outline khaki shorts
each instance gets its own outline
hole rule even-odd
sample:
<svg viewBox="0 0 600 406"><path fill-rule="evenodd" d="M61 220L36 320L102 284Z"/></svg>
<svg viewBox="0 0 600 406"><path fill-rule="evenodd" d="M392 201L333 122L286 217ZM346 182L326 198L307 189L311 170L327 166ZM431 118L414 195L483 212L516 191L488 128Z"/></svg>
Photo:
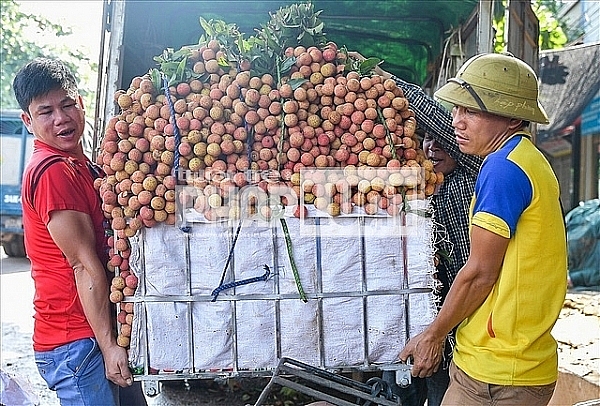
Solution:
<svg viewBox="0 0 600 406"><path fill-rule="evenodd" d="M475 380L458 368L453 361L450 366L450 384L446 392L442 402L442 406L452 406L456 405L465 406L480 406L484 405L497 406L513 406L517 405L538 406L544 406L548 404L554 392L555 383L541 386L506 386L490 384Z"/></svg>

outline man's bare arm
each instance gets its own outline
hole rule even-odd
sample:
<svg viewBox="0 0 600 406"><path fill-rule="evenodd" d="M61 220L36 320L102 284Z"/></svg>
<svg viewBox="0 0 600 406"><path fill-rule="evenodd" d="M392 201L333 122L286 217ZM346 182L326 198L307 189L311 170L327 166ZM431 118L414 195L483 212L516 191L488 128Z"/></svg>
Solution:
<svg viewBox="0 0 600 406"><path fill-rule="evenodd" d="M451 288L439 313L430 326L421 334L410 340L400 354L399 358L405 362L412 355L414 362L412 375L422 377L429 376L435 372L441 360L441 355L445 338L452 329L469 316L483 303L491 291L498 278L502 262L508 245L509 239L500 236L477 226L473 226L471 232L471 245L470 254L466 264L459 272Z"/></svg>
<svg viewBox="0 0 600 406"><path fill-rule="evenodd" d="M78 293L84 312L97 340L105 361L107 378L121 386L132 385L132 376L129 370L126 350L117 345L110 311L109 292L109 285L105 269L96 252L96 242L93 225L90 216L82 212L68 210L52 211L50 220L47 226L51 236L57 245L62 251L73 268Z"/></svg>

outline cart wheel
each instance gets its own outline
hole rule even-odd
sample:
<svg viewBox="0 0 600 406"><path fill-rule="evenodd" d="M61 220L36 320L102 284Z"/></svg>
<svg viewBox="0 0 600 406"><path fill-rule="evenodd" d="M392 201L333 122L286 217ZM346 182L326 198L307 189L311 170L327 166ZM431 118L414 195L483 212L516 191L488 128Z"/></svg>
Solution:
<svg viewBox="0 0 600 406"><path fill-rule="evenodd" d="M387 382L382 379L377 377L374 377L367 380L366 384L372 387L371 391L371 395L376 396L384 396L388 400L392 400L394 397L391 386L389 386Z"/></svg>

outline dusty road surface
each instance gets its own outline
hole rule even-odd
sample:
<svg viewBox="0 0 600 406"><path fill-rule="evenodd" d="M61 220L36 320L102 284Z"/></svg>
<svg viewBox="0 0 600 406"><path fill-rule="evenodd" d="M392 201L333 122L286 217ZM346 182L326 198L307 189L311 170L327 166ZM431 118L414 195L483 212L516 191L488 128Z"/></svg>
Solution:
<svg viewBox="0 0 600 406"><path fill-rule="evenodd" d="M594 399L599 400L585 405L600 405L600 293L569 291L561 315L552 333L559 342L559 364L561 372L556 394L551 403L556 406L572 405ZM33 358L31 339L33 323L32 311L33 284L29 274L28 260L8 258L2 253L0 285L2 339L1 344L1 369L22 383L41 406L59 406L56 395L45 386L37 371ZM164 382L160 394L148 398L148 406L242 406L254 403L267 382L267 378L249 378L238 380L200 380ZM269 405L294 406L309 403L311 399L300 395L290 395L285 388L283 394L278 386L269 401ZM9 404L0 398L0 403Z"/></svg>
<svg viewBox="0 0 600 406"><path fill-rule="evenodd" d="M59 406L60 404L54 392L48 389L37 370L33 356L32 343L33 320L32 315L33 284L29 272L29 262L25 259L7 258L2 251L1 263L0 292L1 350L0 354L2 371L13 378L27 390L39 406ZM221 406L242 406L256 401L269 378L237 380L193 380L186 383L182 381L163 382L161 393L157 396L148 398L148 406L162 406L171 405L184 406L188 405ZM278 399L297 400L298 404L306 404L309 400L304 396L273 394L273 404L277 403ZM0 404L12 406L3 393L0 397Z"/></svg>

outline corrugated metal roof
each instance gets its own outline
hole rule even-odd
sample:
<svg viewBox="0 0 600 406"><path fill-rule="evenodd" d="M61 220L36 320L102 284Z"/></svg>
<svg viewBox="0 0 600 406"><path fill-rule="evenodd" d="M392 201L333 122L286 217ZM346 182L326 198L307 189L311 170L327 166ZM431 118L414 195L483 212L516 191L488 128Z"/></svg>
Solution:
<svg viewBox="0 0 600 406"><path fill-rule="evenodd" d="M570 124L580 115L596 94L600 88L600 43L595 43L564 48L557 50L540 51L540 66L539 75L541 83L539 93L540 102L544 107L550 119L550 125L538 125L538 136L540 141L553 136Z"/></svg>

